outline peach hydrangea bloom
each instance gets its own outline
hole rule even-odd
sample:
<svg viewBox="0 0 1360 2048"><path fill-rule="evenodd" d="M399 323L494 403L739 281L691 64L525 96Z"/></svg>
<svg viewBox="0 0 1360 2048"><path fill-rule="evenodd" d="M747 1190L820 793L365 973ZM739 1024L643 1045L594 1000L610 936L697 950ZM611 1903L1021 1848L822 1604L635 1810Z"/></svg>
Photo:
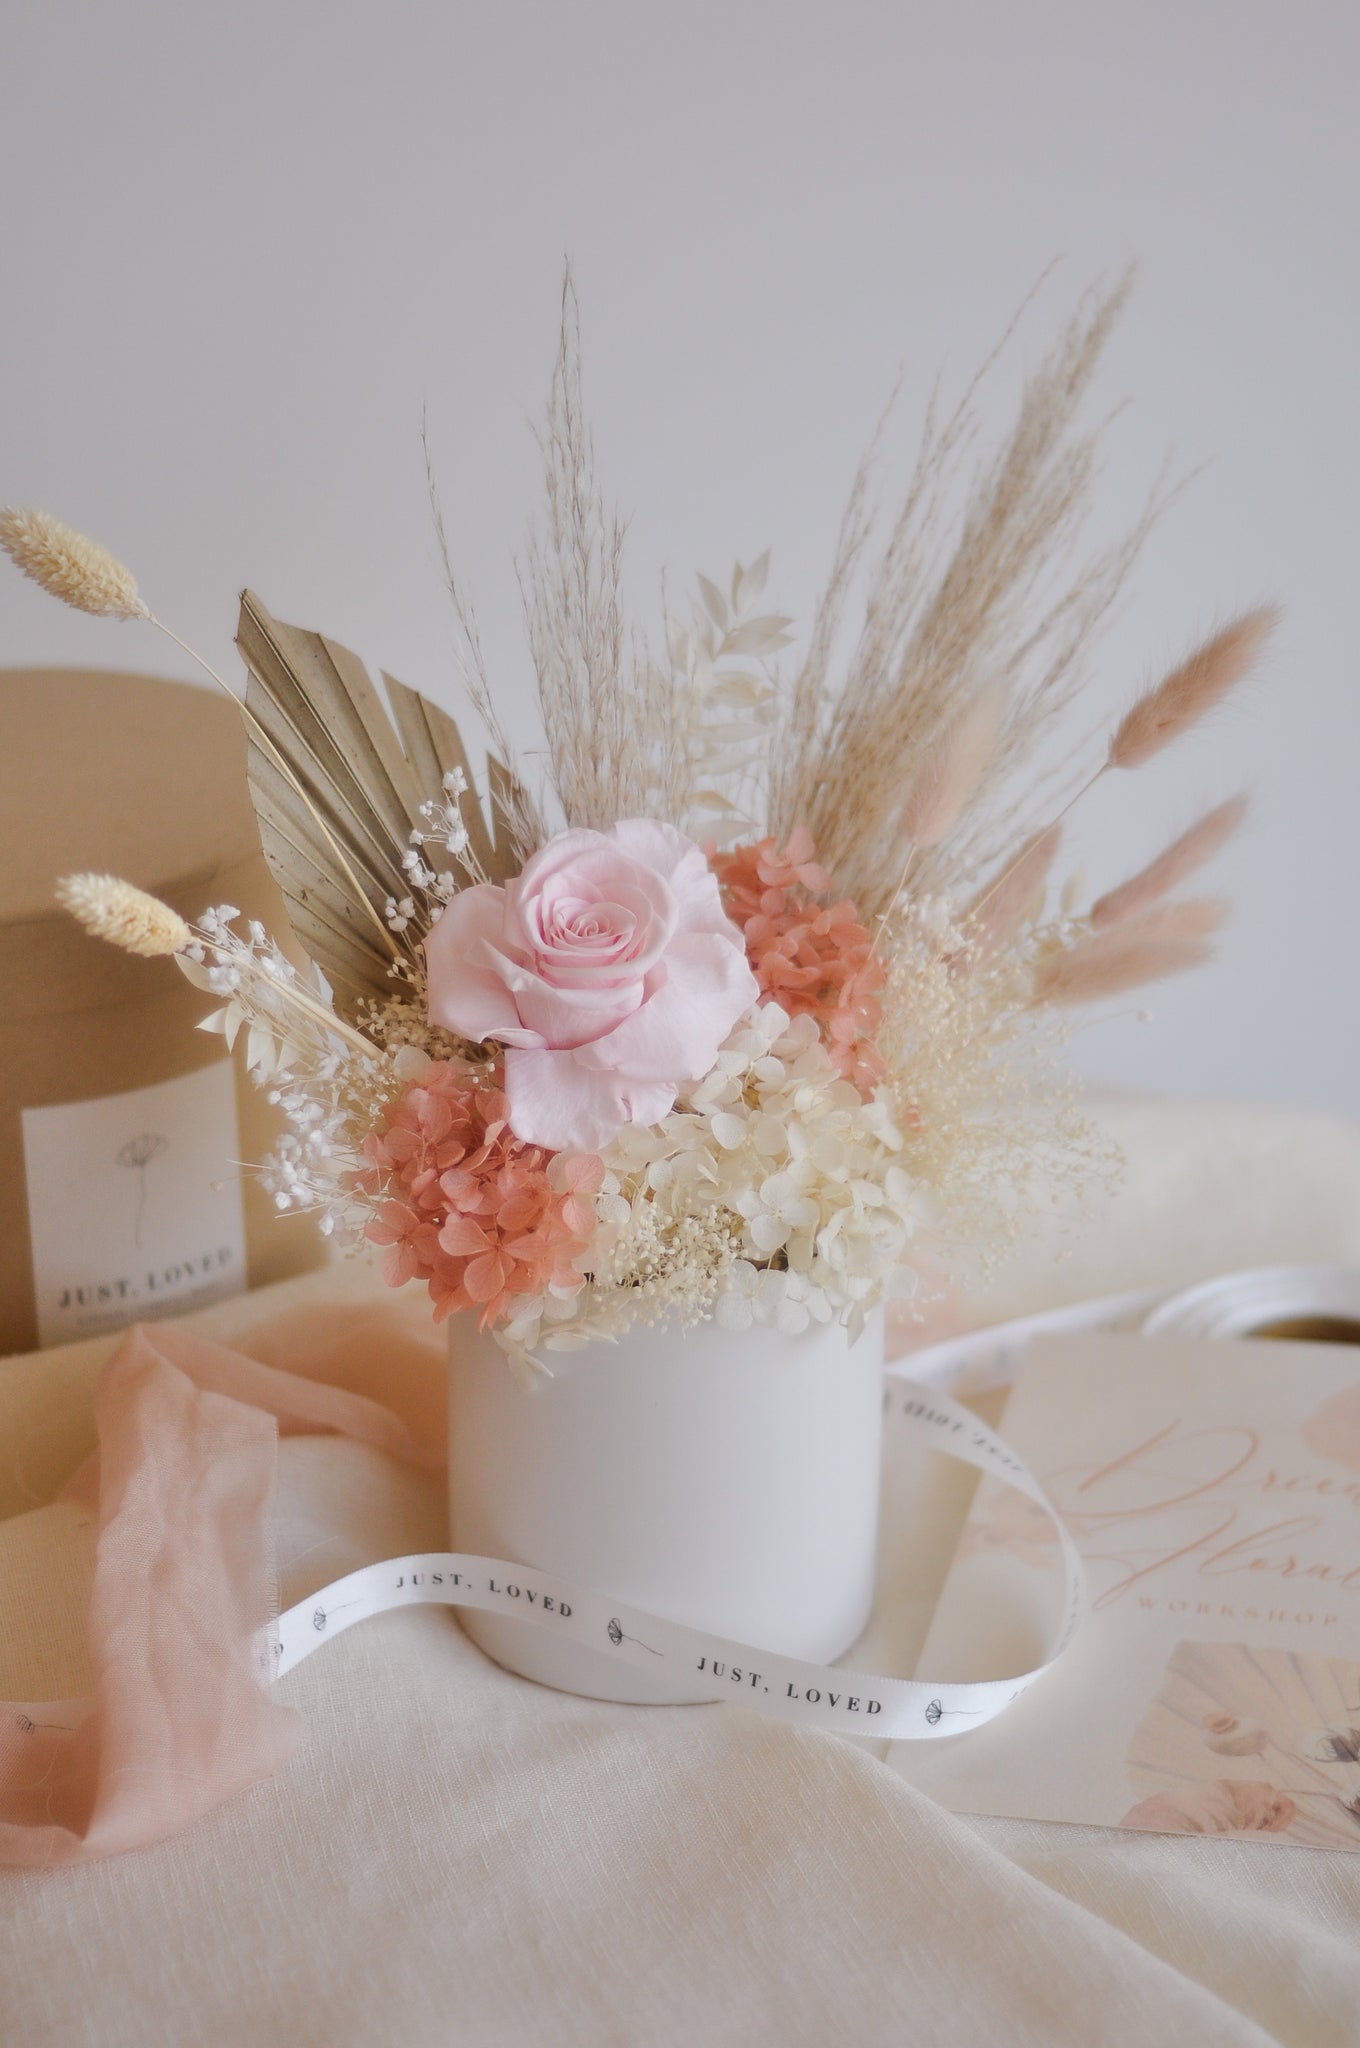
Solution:
<svg viewBox="0 0 1360 2048"><path fill-rule="evenodd" d="M789 1016L809 1015L817 1022L837 1073L866 1091L884 1077L885 1065L872 1039L882 1017L879 999L885 978L868 933L849 900L826 904L832 885L827 872L816 863L812 836L800 826L781 852L773 837L710 855L730 914L743 929L748 957L763 995L773 998Z"/></svg>
<svg viewBox="0 0 1360 2048"><path fill-rule="evenodd" d="M604 1180L603 1163L594 1155L557 1155L519 1140L508 1125L505 1093L496 1085L478 1085L450 1062L431 1061L387 1109L379 1126L365 1138L361 1189L382 1201L377 1217L366 1228L367 1239L384 1248L383 1275L393 1287L417 1277L427 1283L437 1323L460 1310L478 1308L482 1328L503 1321L521 1298L553 1291L568 1298L584 1284L578 1262L597 1228L593 1197Z"/></svg>

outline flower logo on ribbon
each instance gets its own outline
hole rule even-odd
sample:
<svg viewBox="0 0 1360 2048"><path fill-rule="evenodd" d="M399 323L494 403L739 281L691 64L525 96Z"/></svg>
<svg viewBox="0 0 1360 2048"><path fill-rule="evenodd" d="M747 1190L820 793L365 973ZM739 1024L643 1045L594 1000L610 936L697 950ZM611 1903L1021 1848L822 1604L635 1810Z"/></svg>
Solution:
<svg viewBox="0 0 1360 2048"><path fill-rule="evenodd" d="M620 1647L624 1641L634 1642L654 1656L662 1656L663 1652L626 1633L617 1618L611 1618L607 1626L607 1634L614 1647Z"/></svg>

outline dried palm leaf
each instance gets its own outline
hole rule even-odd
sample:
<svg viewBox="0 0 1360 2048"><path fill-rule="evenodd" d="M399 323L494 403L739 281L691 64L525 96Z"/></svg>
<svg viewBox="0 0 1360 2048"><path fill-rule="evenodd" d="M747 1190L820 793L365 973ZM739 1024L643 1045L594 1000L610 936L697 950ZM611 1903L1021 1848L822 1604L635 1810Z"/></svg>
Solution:
<svg viewBox="0 0 1360 2048"><path fill-rule="evenodd" d="M249 783L266 859L281 886L299 941L330 982L343 1009L366 997L390 995L393 967L410 962L409 948L387 928L386 904L406 891L404 864L424 800L440 797L442 775L461 768L470 786L459 804L476 862L489 878L502 880L515 863L505 838L490 831L474 794L466 750L451 717L390 678L391 717L359 659L336 642L273 619L253 592L242 595L238 641L248 672ZM503 802L514 782L498 762L488 764L493 798Z"/></svg>
<svg viewBox="0 0 1360 2048"><path fill-rule="evenodd" d="M445 775L460 771L467 786L457 805L469 837L470 849L476 862L489 877L504 878L482 808L475 794L475 777L456 723L445 711L383 671L383 678L396 729L418 784L429 796L441 789ZM437 867L448 857L426 842L431 864Z"/></svg>

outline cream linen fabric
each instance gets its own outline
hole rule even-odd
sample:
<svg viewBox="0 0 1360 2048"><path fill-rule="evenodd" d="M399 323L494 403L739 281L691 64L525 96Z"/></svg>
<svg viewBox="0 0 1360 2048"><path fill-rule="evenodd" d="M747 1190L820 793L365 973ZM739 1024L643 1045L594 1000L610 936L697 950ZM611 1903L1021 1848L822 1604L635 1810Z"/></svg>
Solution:
<svg viewBox="0 0 1360 2048"><path fill-rule="evenodd" d="M307 1716L307 1740L284 1772L156 1849L54 1873L0 1872L0 2041L5 2047L188 2048L193 2044L520 2048L520 2044L972 2044L1360 2043L1360 1860L1276 1847L951 1818L912 1791L866 1748L764 1722L728 1707L644 1710L580 1701L525 1685L484 1661L442 1610L410 1610L373 1620L318 1652L279 1688ZM999 1279L985 1307L998 1314L1130 1285L1188 1282L1235 1265L1301 1259L1360 1264L1360 1134L1324 1119L1244 1110L1115 1104L1105 1118L1132 1159L1124 1196L1098 1212L1065 1266L1040 1249ZM80 1624L89 1545L78 1508L44 1505L91 1445L90 1392L107 1344L11 1362L0 1375L0 1697L63 1697L87 1688ZM364 1560L444 1542L441 1482L338 1438L296 1438L281 1444L274 1518L284 1599L293 1600ZM195 1322L207 1334L244 1342L265 1314L322 1292L361 1322L375 1282L353 1269L210 1311ZM928 1552L891 1558L909 1632L920 1625L947 1541L937 1534Z"/></svg>

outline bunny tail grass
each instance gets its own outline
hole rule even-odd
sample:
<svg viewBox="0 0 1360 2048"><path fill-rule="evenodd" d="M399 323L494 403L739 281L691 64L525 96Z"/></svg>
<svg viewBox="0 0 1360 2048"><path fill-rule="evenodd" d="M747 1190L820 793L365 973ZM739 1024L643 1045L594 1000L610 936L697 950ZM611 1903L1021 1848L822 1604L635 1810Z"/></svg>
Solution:
<svg viewBox="0 0 1360 2048"><path fill-rule="evenodd" d="M1099 930L1122 924L1138 916L1165 897L1189 875L1207 863L1237 830L1248 806L1245 796L1236 796L1203 816L1143 869L1095 903L1089 915L1092 927Z"/></svg>
<svg viewBox="0 0 1360 2048"><path fill-rule="evenodd" d="M1036 971L1033 1003L1070 1006L1097 1001L1202 964L1210 955L1209 937L1221 921L1224 906L1208 899L1161 906L1127 923L1098 932L1047 958Z"/></svg>
<svg viewBox="0 0 1360 2048"><path fill-rule="evenodd" d="M1110 745L1107 766L1132 769L1144 765L1204 717L1249 672L1277 618L1276 610L1268 605L1243 615L1192 653L1185 661L1168 673L1159 684L1139 698L1117 728Z"/></svg>

